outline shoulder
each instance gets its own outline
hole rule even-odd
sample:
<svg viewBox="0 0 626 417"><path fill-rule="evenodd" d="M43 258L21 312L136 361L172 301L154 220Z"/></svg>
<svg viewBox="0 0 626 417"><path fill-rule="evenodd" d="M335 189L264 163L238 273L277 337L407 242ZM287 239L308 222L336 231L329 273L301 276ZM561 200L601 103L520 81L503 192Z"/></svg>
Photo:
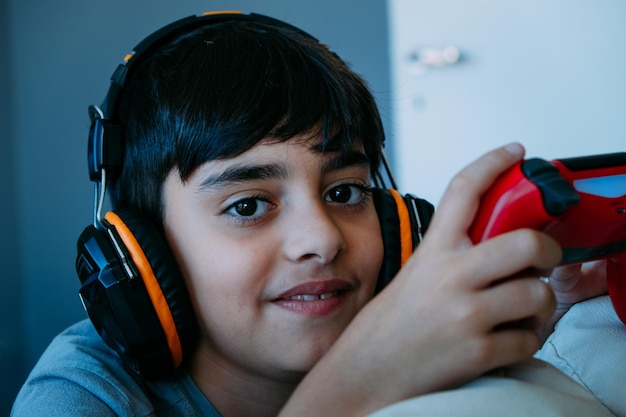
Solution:
<svg viewBox="0 0 626 417"><path fill-rule="evenodd" d="M186 371L182 370L168 378L155 381L147 381L125 368L117 354L104 343L88 320L84 320L70 327L55 337L32 371L17 397L12 410L11 417L56 416L80 416L87 415L96 417L115 416L219 416L209 401L203 396Z"/></svg>
<svg viewBox="0 0 626 417"><path fill-rule="evenodd" d="M46 350L32 371L17 397L12 415L67 415L69 409L75 415L81 415L81 411L87 411L87 415L101 416L114 415L151 415L152 405L140 380L124 368L114 351L104 344L87 319L70 327L55 338Z"/></svg>

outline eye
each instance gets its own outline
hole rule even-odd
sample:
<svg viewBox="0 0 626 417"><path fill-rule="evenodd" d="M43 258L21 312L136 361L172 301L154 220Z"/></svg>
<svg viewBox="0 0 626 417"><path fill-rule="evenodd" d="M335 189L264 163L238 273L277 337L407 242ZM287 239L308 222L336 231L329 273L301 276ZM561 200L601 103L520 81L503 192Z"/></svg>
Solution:
<svg viewBox="0 0 626 417"><path fill-rule="evenodd" d="M259 205L256 200L249 199L247 200L243 200L238 202L232 207L232 211L241 216L250 216L254 215L257 210Z"/></svg>
<svg viewBox="0 0 626 417"><path fill-rule="evenodd" d="M364 201L367 196L371 194L371 190L367 187L361 184L349 183L345 183L334 186L326 193L325 198L326 201L348 205L354 204L358 204Z"/></svg>
<svg viewBox="0 0 626 417"><path fill-rule="evenodd" d="M253 222L260 219L269 213L275 206L269 201L259 196L253 196L240 199L229 205L223 212L231 217L235 220L243 222Z"/></svg>

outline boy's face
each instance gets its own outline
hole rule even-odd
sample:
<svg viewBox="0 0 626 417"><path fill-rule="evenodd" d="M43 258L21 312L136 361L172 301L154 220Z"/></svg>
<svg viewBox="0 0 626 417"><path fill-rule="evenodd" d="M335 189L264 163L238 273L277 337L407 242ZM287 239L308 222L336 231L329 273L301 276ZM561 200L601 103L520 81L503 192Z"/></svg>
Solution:
<svg viewBox="0 0 626 417"><path fill-rule="evenodd" d="M164 184L165 231L188 285L201 328L201 341L192 366L223 366L235 372L252 372L275 378L294 378L309 370L331 346L356 314L372 298L383 255L382 241L378 219L371 196L367 191L370 181L369 165L360 150L345 159L337 153L320 153L311 149L311 139L301 137L282 143L262 142L241 155L230 159L205 162L183 183L177 171L170 173Z"/></svg>

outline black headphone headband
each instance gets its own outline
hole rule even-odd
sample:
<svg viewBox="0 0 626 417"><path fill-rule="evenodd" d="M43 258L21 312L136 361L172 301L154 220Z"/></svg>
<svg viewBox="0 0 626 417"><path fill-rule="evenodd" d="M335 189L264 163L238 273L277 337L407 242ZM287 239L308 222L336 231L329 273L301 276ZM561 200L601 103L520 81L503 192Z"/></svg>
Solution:
<svg viewBox="0 0 626 417"><path fill-rule="evenodd" d="M318 42L313 36L287 23L261 15L229 11L187 17L163 27L142 40L117 68L111 78L111 85L101 107L90 106L89 111L92 122L89 135L88 159L90 179L95 182L94 224L87 227L78 239L76 268L81 284L80 295L89 317L104 341L119 354L124 363L145 377L157 378L168 375L181 365L193 352L198 333L197 324L191 301L173 254L161 233L143 214L129 209L109 212L104 218L101 214L106 188L107 174L122 169L124 149L123 127L113 118L119 95L123 88L129 69L175 37L204 25L234 20L255 21L289 29ZM383 154L383 167L393 189L385 189L385 178L379 173L374 173L374 201L380 222L385 254L377 286L380 291L393 277L408 258L426 230L434 207L426 201L409 195L402 196L395 189L391 173Z"/></svg>
<svg viewBox="0 0 626 417"><path fill-rule="evenodd" d="M255 13L245 14L239 11L221 11L217 12L208 12L198 16L194 15L183 18L171 23L152 33L139 42L117 67L111 77L111 83L101 106L91 105L88 110L92 123L90 133L88 163L89 173L91 181L102 181L103 169L111 173L121 170L123 149L123 128L115 121L113 116L117 107L119 93L123 89L129 70L146 56L150 56L153 52L180 34L187 33L205 25L231 21L248 21L265 23L277 27L287 28L317 42L318 39L293 25L271 17Z"/></svg>
<svg viewBox="0 0 626 417"><path fill-rule="evenodd" d="M128 72L136 62L141 61L143 56L149 56L157 49L181 33L186 33L205 25L237 20L242 21L251 21L264 23L278 27L288 28L319 43L318 39L306 32L290 24L271 17L255 13L245 14L239 11L222 11L218 12L208 12L198 16L194 15L180 19L167 25L147 36L134 47L132 51L124 57L124 62L117 67L111 78L111 85L101 107L101 114L96 110L90 108L90 117L112 118L117 102L117 96L124 84Z"/></svg>

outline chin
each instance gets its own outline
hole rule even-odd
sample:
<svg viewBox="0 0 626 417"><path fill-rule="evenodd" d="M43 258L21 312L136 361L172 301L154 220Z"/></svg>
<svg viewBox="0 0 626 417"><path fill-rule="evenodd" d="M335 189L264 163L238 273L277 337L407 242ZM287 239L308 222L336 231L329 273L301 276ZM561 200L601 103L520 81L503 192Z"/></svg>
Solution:
<svg viewBox="0 0 626 417"><path fill-rule="evenodd" d="M309 372L328 352L336 342L341 332L336 333L338 334L329 335L322 338L320 337L313 341L312 341L307 350L303 349L300 353L300 360L298 361L300 365L296 369L302 372Z"/></svg>

